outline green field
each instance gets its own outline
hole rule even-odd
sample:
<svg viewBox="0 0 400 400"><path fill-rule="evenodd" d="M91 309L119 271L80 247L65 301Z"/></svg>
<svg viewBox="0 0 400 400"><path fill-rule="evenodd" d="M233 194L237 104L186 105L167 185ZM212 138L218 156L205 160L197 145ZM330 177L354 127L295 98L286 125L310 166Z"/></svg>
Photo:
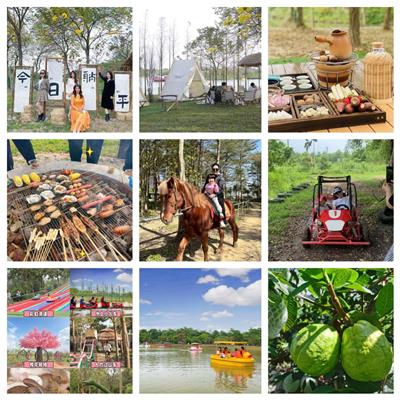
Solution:
<svg viewBox="0 0 400 400"><path fill-rule="evenodd" d="M33 139L31 141L36 153L53 153L58 154L62 153L69 154L68 140L58 139ZM116 157L118 153L119 144L120 140L105 140L103 145L102 152L102 156ZM12 155L16 156L20 154L11 140L11 147Z"/></svg>
<svg viewBox="0 0 400 400"><path fill-rule="evenodd" d="M143 132L261 132L261 109L260 105L254 104L245 106L223 105L202 105L191 102L185 102L178 105L168 112L163 111L160 103L152 103L150 106L144 107L140 110L140 131Z"/></svg>

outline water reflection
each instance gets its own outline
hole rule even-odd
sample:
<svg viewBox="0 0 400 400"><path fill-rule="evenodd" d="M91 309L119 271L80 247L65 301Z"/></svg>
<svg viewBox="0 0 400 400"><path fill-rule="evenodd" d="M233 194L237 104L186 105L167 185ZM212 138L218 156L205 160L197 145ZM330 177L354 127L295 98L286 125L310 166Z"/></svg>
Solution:
<svg viewBox="0 0 400 400"><path fill-rule="evenodd" d="M254 366L236 367L210 364L210 357L215 351L214 347L204 347L202 352L190 352L188 347L178 346L160 348L140 349L140 393L261 393L261 349L251 350L256 361Z"/></svg>
<svg viewBox="0 0 400 400"><path fill-rule="evenodd" d="M253 366L240 367L222 366L211 362L211 366L215 373L215 379L216 387L224 390L222 391L230 391L235 393L239 393L246 392L248 388L248 380L253 377L254 370Z"/></svg>

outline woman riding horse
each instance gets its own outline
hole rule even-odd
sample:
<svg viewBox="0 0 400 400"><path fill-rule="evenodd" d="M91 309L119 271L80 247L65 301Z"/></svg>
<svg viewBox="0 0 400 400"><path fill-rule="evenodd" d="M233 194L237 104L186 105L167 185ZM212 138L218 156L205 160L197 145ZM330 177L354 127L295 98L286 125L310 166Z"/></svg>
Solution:
<svg viewBox="0 0 400 400"><path fill-rule="evenodd" d="M159 192L161 199L161 209L160 218L163 223L167 224L171 223L175 214L179 211L183 214L182 220L184 231L184 235L178 246L177 261L182 261L185 250L191 239L196 236L201 239L204 256L204 261L208 261L208 233L211 229L218 228L220 239L218 248L216 252L222 253L224 237L224 229L220 228L219 223L214 220L212 207L205 194L201 193L192 185L175 177L171 178L162 182L159 186ZM238 227L235 221L235 212L233 204L229 200L225 200L225 215L227 222L231 227L233 235L233 246L236 247L238 238Z"/></svg>

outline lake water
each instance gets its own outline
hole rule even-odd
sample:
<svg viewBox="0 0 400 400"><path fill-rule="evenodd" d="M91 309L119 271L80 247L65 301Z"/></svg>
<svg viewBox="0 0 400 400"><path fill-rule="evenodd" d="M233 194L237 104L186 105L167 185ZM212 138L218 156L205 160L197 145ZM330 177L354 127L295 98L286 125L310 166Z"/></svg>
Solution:
<svg viewBox="0 0 400 400"><path fill-rule="evenodd" d="M203 347L203 353L194 353L187 350L188 347L172 347L156 349L140 349L140 393L261 393L261 348L248 348L256 360L254 367L235 368L210 365L210 355L215 352L215 347Z"/></svg>

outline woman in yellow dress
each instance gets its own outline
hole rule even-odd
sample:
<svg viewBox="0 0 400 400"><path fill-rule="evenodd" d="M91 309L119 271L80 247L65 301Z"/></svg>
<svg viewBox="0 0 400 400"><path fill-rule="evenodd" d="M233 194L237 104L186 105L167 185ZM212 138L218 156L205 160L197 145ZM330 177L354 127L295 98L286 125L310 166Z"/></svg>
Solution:
<svg viewBox="0 0 400 400"><path fill-rule="evenodd" d="M85 100L80 85L76 84L74 87L73 92L71 96L71 109L70 107L71 112L70 116L71 124L71 131L75 133L83 132L87 130L90 126L90 116L88 112L84 109L85 105Z"/></svg>

